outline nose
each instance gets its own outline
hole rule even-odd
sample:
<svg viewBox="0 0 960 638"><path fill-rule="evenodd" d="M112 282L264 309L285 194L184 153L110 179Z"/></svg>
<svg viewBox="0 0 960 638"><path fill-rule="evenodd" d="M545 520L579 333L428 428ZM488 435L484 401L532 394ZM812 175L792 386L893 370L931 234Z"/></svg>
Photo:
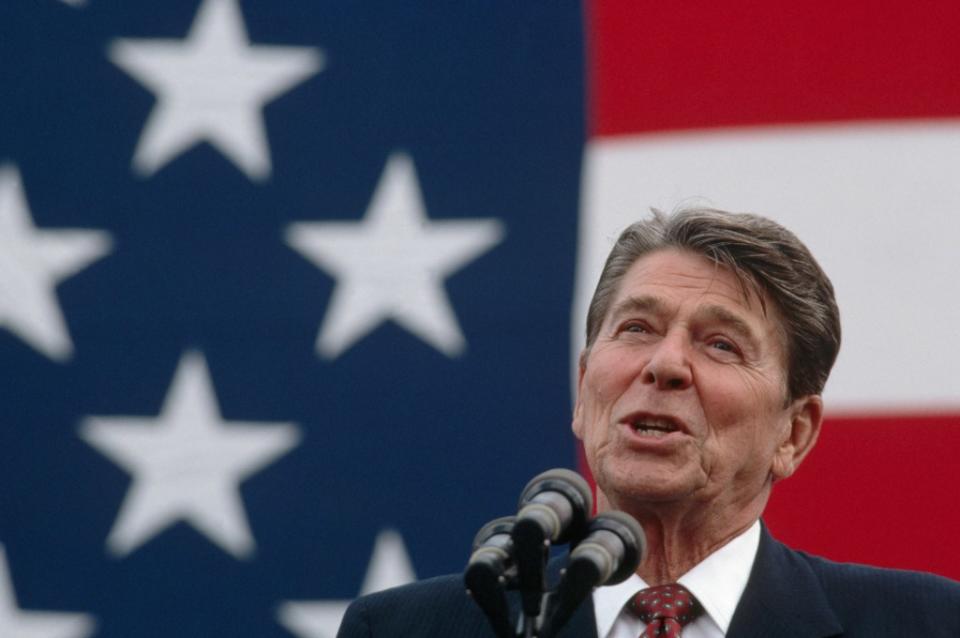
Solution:
<svg viewBox="0 0 960 638"><path fill-rule="evenodd" d="M642 369L641 376L643 383L652 385L661 390L680 390L688 388L692 384L693 376L689 360L688 346L683 335L675 333L666 336L655 345L651 357Z"/></svg>

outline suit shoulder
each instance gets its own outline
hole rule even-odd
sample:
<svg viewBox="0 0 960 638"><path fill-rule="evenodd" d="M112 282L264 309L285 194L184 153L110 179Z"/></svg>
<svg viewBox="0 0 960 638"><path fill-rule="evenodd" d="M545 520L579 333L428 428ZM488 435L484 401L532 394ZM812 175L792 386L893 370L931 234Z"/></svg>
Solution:
<svg viewBox="0 0 960 638"><path fill-rule="evenodd" d="M837 562L802 552L796 552L816 574L833 605L852 613L858 609L867 609L874 613L902 614L919 611L944 618L954 618L960 626L960 582L929 573Z"/></svg>
<svg viewBox="0 0 960 638"><path fill-rule="evenodd" d="M344 618L338 638L402 636L487 636L487 619L467 593L460 574L432 578L357 598L349 607Z"/></svg>
<svg viewBox="0 0 960 638"><path fill-rule="evenodd" d="M805 560L824 582L847 586L873 586L881 589L911 587L930 592L940 592L948 596L960 596L960 582L941 576L930 573L900 569L885 568L854 563L837 562L798 550L797 554Z"/></svg>
<svg viewBox="0 0 960 638"><path fill-rule="evenodd" d="M372 609L390 609L401 606L431 603L442 603L446 605L473 604L467 595L462 576L458 574L453 574L431 578L392 588L358 598L353 604L358 603Z"/></svg>

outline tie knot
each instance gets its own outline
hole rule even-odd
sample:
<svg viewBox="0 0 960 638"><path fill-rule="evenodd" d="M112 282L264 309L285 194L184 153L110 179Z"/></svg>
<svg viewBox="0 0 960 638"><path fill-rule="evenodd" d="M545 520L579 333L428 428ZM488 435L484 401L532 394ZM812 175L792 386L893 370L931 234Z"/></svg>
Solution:
<svg viewBox="0 0 960 638"><path fill-rule="evenodd" d="M703 612L702 607L693 595L684 586L677 584L669 584L644 589L636 594L630 603L632 611L645 623L649 624L659 619L673 619L681 626L685 626Z"/></svg>

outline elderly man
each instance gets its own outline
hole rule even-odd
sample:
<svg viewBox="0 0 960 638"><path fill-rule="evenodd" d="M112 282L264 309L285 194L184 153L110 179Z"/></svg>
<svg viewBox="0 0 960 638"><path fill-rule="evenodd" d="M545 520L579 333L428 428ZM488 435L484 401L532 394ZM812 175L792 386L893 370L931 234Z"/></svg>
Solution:
<svg viewBox="0 0 960 638"><path fill-rule="evenodd" d="M572 637L625 638L681 635L685 638L753 636L960 636L960 584L930 575L834 563L789 549L773 539L759 521L775 481L789 477L815 445L823 417L821 393L841 343L839 317L831 283L807 249L793 234L767 218L709 210L686 210L669 217L656 212L652 219L632 225L620 236L605 265L589 309L572 424L597 483L597 509L625 511L643 525L649 553L634 575L621 584L598 588L560 635ZM451 575L360 599L348 610L339 636L492 636L481 612L465 597L461 579Z"/></svg>

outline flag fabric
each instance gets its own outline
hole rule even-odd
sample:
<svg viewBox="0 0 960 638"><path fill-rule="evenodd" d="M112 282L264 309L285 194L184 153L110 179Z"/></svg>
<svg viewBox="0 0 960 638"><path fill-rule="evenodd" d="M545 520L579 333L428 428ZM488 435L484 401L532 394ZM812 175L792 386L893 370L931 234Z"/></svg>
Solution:
<svg viewBox="0 0 960 638"><path fill-rule="evenodd" d="M16 0L0 5L0 360L3 365L0 488L0 636L17 638L274 636L333 637L346 604L357 594L464 568L476 530L512 509L527 479L551 466L575 467L567 373L580 170L585 135L582 12L578 3L353 3L234 0L171 0L164 3Z"/></svg>
<svg viewBox="0 0 960 638"><path fill-rule="evenodd" d="M154 4L92 0L12 0L0 6L0 386L0 635L20 638L274 636L333 637L348 600L365 592L463 568L474 532L491 518L510 513L526 480L544 469L578 463L569 424L574 370L590 288L617 231L650 208L695 202L771 215L799 233L835 280L844 321L844 347L826 396L828 416L821 443L796 477L778 486L766 521L782 540L835 558L926 569L960 578L960 563L943 542L960 532L952 457L960 446L960 307L957 303L960 117L958 10L946 1L911 10L890 2L780 7L764 3L657 5L649 2L343 3L176 0Z"/></svg>
<svg viewBox="0 0 960 638"><path fill-rule="evenodd" d="M590 138L585 154L580 260L574 318L582 317L597 272L616 232L652 205L669 211L678 205L703 204L731 210L759 212L779 220L806 242L834 282L841 313L844 344L825 393L826 421L819 444L795 476L776 486L765 518L775 535L793 545L837 559L935 571L960 579L960 554L944 543L960 533L955 456L960 447L960 300L958 233L960 229L960 125L960 4L936 1L910 8L895 2L832 3L820 0L798 4L751 2L661 4L623 0L589 2Z"/></svg>

